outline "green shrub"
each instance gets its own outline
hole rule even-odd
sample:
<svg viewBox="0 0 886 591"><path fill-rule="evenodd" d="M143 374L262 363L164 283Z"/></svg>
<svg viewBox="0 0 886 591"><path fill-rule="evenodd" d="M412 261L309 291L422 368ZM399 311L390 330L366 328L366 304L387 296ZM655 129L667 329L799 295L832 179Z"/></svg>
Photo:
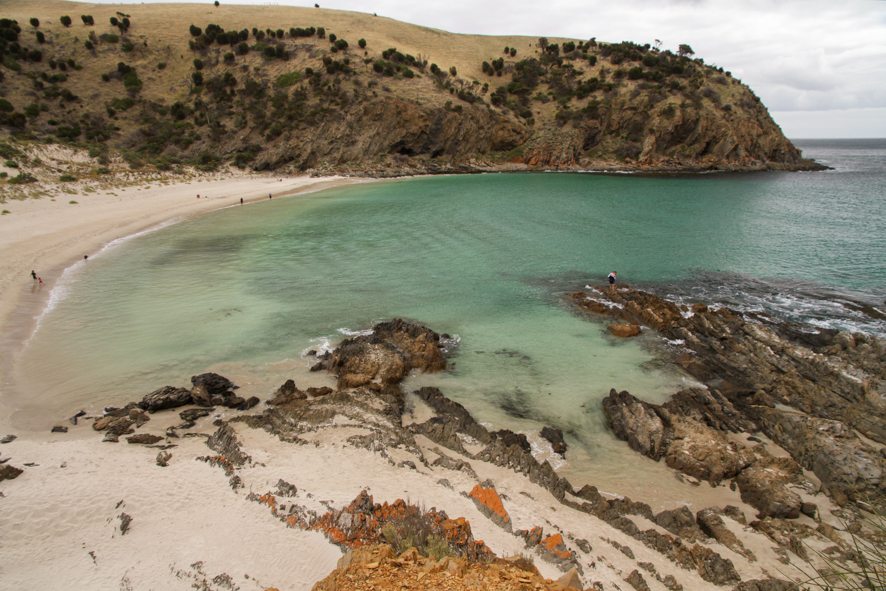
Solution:
<svg viewBox="0 0 886 591"><path fill-rule="evenodd" d="M64 174L59 177L60 182L74 182L78 179L74 176L69 174Z"/></svg>
<svg viewBox="0 0 886 591"><path fill-rule="evenodd" d="M72 24L72 20L70 16L65 15L60 18L60 21L63 26L68 27Z"/></svg>
<svg viewBox="0 0 886 591"><path fill-rule="evenodd" d="M358 40L358 45L361 49L365 49L367 45L366 39L362 38Z"/></svg>
<svg viewBox="0 0 886 591"><path fill-rule="evenodd" d="M99 38L102 42L109 43L119 43L120 38L117 34L109 33L104 33L99 36Z"/></svg>
<svg viewBox="0 0 886 591"><path fill-rule="evenodd" d="M81 15L81 19L85 26L93 26L94 24L94 18L90 15Z"/></svg>
<svg viewBox="0 0 886 591"><path fill-rule="evenodd" d="M10 112L14 111L14 106L7 100L3 98L0 98L0 112Z"/></svg>
<svg viewBox="0 0 886 591"><path fill-rule="evenodd" d="M40 22L38 18L30 18L30 23L32 27L37 28L40 26Z"/></svg>
<svg viewBox="0 0 886 591"><path fill-rule="evenodd" d="M292 71L278 76L275 83L278 88L287 88L295 84L301 80L303 76L302 72L296 71Z"/></svg>
<svg viewBox="0 0 886 591"><path fill-rule="evenodd" d="M199 71L203 69L204 68L204 64L202 60L196 57L193 61L194 68Z"/></svg>
<svg viewBox="0 0 886 591"><path fill-rule="evenodd" d="M42 31L36 31L35 36L38 43L43 44L44 44L46 40L45 35Z"/></svg>
<svg viewBox="0 0 886 591"><path fill-rule="evenodd" d="M121 45L121 49L122 51L128 53L134 50L134 45L131 41L127 40L124 40Z"/></svg>
<svg viewBox="0 0 886 591"><path fill-rule="evenodd" d="M203 74L198 71L196 71L192 73L191 77L192 81L195 86L201 86L203 83Z"/></svg>
<svg viewBox="0 0 886 591"><path fill-rule="evenodd" d="M134 94L140 91L142 87L142 81L138 77L135 71L131 69L123 75L123 84L127 91Z"/></svg>
<svg viewBox="0 0 886 591"><path fill-rule="evenodd" d="M17 168L19 167L18 163L12 160L6 160L4 163L5 166L9 168Z"/></svg>
<svg viewBox="0 0 886 591"><path fill-rule="evenodd" d="M38 180L32 175L21 171L18 175L10 179L8 182L16 185L34 183Z"/></svg>

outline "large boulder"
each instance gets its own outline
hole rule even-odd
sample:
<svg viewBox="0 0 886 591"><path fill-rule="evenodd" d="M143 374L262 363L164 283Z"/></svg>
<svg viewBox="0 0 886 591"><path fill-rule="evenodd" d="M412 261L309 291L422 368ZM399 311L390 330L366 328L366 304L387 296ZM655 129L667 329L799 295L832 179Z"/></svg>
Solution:
<svg viewBox="0 0 886 591"><path fill-rule="evenodd" d="M377 324L371 334L354 337L344 340L325 363L325 367L337 375L340 389L374 384L382 387L401 382L412 369L428 372L439 371L445 368L446 363L440 340L440 335L424 326L400 319L390 321Z"/></svg>
<svg viewBox="0 0 886 591"><path fill-rule="evenodd" d="M146 395L138 404L139 407L149 412L157 412L155 411L186 405L192 403L191 391L181 388L170 386L165 386Z"/></svg>
<svg viewBox="0 0 886 591"><path fill-rule="evenodd" d="M508 532L512 531L511 519L503 504L501 499L494 486L491 482L487 481L483 483L475 485L468 496L473 500L479 511L495 523L503 528Z"/></svg>
<svg viewBox="0 0 886 591"><path fill-rule="evenodd" d="M757 509L759 518L771 517L782 518L798 518L801 511L802 501L799 496L788 488L788 484L798 479L801 474L801 468L790 458L783 458L766 457L759 460L742 471L736 479L742 500Z"/></svg>
<svg viewBox="0 0 886 591"><path fill-rule="evenodd" d="M668 444L666 426L662 419L656 411L654 406L639 400L626 391L618 392L612 389L607 397L602 401L603 411L614 434L620 439L627 441L631 448L653 459L658 460L663 456Z"/></svg>
<svg viewBox="0 0 886 591"><path fill-rule="evenodd" d="M708 481L715 485L724 479L732 478L753 461L753 454L729 441L721 432L716 431L697 421L671 416L670 421L672 432L670 443L665 454L665 460L668 466L691 476Z"/></svg>
<svg viewBox="0 0 886 591"><path fill-rule="evenodd" d="M216 373L208 372L191 377L191 382L194 387L202 386L208 394L213 395L217 394L222 395L230 391L236 390L238 387L228 379Z"/></svg>

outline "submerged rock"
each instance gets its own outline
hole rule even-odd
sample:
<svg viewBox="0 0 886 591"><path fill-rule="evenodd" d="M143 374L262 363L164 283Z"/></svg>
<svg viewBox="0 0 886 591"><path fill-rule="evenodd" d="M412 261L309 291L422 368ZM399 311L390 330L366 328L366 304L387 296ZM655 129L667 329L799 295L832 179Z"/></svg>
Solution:
<svg viewBox="0 0 886 591"><path fill-rule="evenodd" d="M614 336L624 338L628 338L638 336L641 334L641 329L638 324L626 323L613 323L607 326L608 332Z"/></svg>

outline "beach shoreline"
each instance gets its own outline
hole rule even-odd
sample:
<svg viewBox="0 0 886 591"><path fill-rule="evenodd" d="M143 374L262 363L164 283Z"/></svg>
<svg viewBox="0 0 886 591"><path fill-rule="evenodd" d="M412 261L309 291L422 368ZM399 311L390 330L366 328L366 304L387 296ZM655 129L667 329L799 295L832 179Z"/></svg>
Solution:
<svg viewBox="0 0 886 591"><path fill-rule="evenodd" d="M244 173L224 173L180 182L143 184L107 189L85 196L77 196L77 201L54 198L31 199L7 202L6 206L12 213L0 219L0 340L0 429L10 429L9 393L14 387L14 367L18 356L50 304L53 292L68 270L74 269L114 244L175 223L231 206L254 204L273 198L287 198L351 184L370 182L376 179L338 176L311 177L307 176L284 177ZM28 276L34 269L45 284L39 285Z"/></svg>

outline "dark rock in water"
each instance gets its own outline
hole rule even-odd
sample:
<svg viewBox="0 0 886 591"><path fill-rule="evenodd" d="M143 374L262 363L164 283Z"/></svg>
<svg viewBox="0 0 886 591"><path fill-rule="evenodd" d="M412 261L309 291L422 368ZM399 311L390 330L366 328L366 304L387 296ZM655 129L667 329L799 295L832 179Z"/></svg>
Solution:
<svg viewBox="0 0 886 591"><path fill-rule="evenodd" d="M2 464L0 467L0 481L14 479L18 477L23 471L23 470L8 464Z"/></svg>
<svg viewBox="0 0 886 591"><path fill-rule="evenodd" d="M428 328L416 323L396 319L391 321L377 324L371 334L345 339L334 351L324 366L337 375L339 389L357 387L375 383L383 386L398 383L414 368L427 372L439 371L445 368L446 363L438 334Z"/></svg>
<svg viewBox="0 0 886 591"><path fill-rule="evenodd" d="M663 456L668 444L665 425L661 418L656 412L654 406L639 400L625 391L619 392L612 388L607 398L602 401L603 411L615 435L620 439L627 441L631 448L655 460L659 459Z"/></svg>
<svg viewBox="0 0 886 591"><path fill-rule="evenodd" d="M311 366L310 369L311 372L315 372L325 370L327 369L327 365L326 360L323 360Z"/></svg>
<svg viewBox="0 0 886 591"><path fill-rule="evenodd" d="M68 431L68 427L66 426L61 426L57 425L52 427L51 432L56 433L67 433Z"/></svg>
<svg viewBox="0 0 886 591"><path fill-rule="evenodd" d="M238 388L235 384L228 379L216 373L210 372L191 377L191 382L194 387L203 387L211 395L219 394L223 395Z"/></svg>
<svg viewBox="0 0 886 591"><path fill-rule="evenodd" d="M138 433L140 434L133 435L126 438L128 443L133 444L138 444L151 445L158 442L163 440L163 437L157 435L146 433Z"/></svg>
<svg viewBox="0 0 886 591"><path fill-rule="evenodd" d="M75 414L71 417L70 416L69 420L73 425L77 425L78 423L78 419L86 415L86 413L84 410L80 410Z"/></svg>
<svg viewBox="0 0 886 591"><path fill-rule="evenodd" d="M562 430L553 427L545 426L541 431L540 435L551 443L553 448L554 452L564 456L567 450L567 445L565 442Z"/></svg>
<svg viewBox="0 0 886 591"><path fill-rule="evenodd" d="M607 326L607 330L614 336L624 338L628 338L637 336L641 334L641 330L639 325L630 323L614 323Z"/></svg>
<svg viewBox="0 0 886 591"><path fill-rule="evenodd" d="M8 434L0 438L0 444L5 444L9 443L13 441L17 438L17 436L12 434Z"/></svg>
<svg viewBox="0 0 886 591"><path fill-rule="evenodd" d="M146 395L138 405L141 408L150 412L186 405L191 403L192 399L190 391L185 389L171 386L165 386Z"/></svg>

